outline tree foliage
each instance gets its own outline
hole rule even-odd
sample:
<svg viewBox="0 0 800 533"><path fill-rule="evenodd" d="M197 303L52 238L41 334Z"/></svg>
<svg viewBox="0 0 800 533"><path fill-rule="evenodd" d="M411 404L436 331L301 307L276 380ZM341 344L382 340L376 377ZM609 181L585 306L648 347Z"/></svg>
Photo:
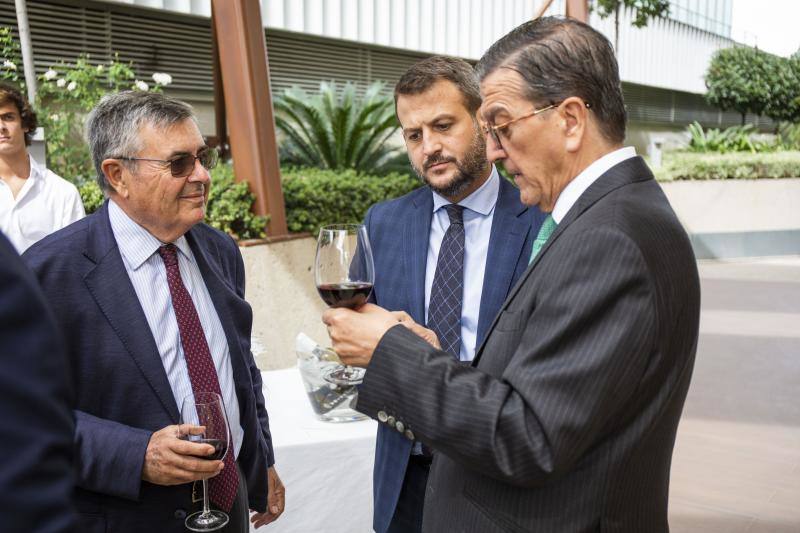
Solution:
<svg viewBox="0 0 800 533"><path fill-rule="evenodd" d="M383 93L383 84L377 82L368 87L363 97L358 97L353 84L347 84L339 92L334 84L322 83L319 93L310 96L297 86L287 90L275 100L276 125L284 138L281 144L281 164L339 170L351 169L372 174L380 174L397 169L407 163L400 147L392 146L388 141L398 128L394 113L392 97Z"/></svg>
<svg viewBox="0 0 800 533"><path fill-rule="evenodd" d="M618 50L619 26L619 15L622 8L626 8L631 10L633 14L633 18L632 25L638 28L646 27L650 19L657 18L666 18L669 14L670 7L669 0L595 0L595 7L599 16L604 19L613 14L615 25L615 50Z"/></svg>
<svg viewBox="0 0 800 533"><path fill-rule="evenodd" d="M709 103L723 110L734 110L741 114L743 125L747 113L767 116L776 121L800 122L800 60L793 58L784 58L769 54L756 48L736 46L717 51L712 58L705 79L707 88L706 99Z"/></svg>

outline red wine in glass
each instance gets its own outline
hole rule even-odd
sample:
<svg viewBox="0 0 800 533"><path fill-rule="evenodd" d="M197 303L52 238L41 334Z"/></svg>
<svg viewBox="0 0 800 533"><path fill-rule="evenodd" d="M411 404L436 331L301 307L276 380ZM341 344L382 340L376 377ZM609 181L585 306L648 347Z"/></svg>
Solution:
<svg viewBox="0 0 800 533"><path fill-rule="evenodd" d="M201 426L205 429L203 435L185 435L186 439L192 442L209 444L214 447L214 454L202 457L207 460L220 460L224 458L230 446L230 434L227 416L222 398L219 394L212 392L195 392L184 399L181 408L181 423ZM223 528L229 521L229 516L223 511L210 508L208 493L208 481L205 477L202 481L203 491L203 510L194 513L186 517L185 525L188 530L195 532L205 532L216 531Z"/></svg>
<svg viewBox="0 0 800 533"><path fill-rule="evenodd" d="M324 227L320 229L315 260L315 284L322 299L331 307L344 307L356 309L366 303L372 290L375 278L372 252L365 226L358 224L338 224ZM343 386L355 385L363 381L364 369L341 365L323 377L329 382Z"/></svg>
<svg viewBox="0 0 800 533"><path fill-rule="evenodd" d="M204 444L208 444L214 447L214 453L203 457L204 459L213 460L222 460L227 452L227 442L222 439L216 438L201 438L192 442Z"/></svg>
<svg viewBox="0 0 800 533"><path fill-rule="evenodd" d="M342 283L321 284L317 288L320 295L327 305L334 308L343 307L355 309L366 303L372 290L372 283L364 282L346 282Z"/></svg>

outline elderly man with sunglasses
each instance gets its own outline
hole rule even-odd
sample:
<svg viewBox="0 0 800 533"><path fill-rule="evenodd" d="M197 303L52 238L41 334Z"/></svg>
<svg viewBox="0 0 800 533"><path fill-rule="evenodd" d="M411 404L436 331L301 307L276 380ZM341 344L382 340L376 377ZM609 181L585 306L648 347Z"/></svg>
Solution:
<svg viewBox="0 0 800 533"><path fill-rule="evenodd" d="M258 526L275 520L284 510L284 490L276 471L260 374L249 348L253 313L244 298L244 267L237 245L230 237L203 224L210 183L209 169L216 163L216 153L205 145L190 106L163 95L139 92L127 92L106 96L88 116L87 135L98 180L108 199L96 213L40 241L23 255L39 279L65 337L73 374L77 462L75 501L80 515L79 532L184 532L186 515L199 507L202 479L208 479L211 504L231 517L223 532L248 532L248 509L256 510L251 520ZM214 446L188 441L188 434L202 434L202 427L181 424L180 408L184 399L202 391L219 394L228 416L231 443L223 460L210 460Z"/></svg>

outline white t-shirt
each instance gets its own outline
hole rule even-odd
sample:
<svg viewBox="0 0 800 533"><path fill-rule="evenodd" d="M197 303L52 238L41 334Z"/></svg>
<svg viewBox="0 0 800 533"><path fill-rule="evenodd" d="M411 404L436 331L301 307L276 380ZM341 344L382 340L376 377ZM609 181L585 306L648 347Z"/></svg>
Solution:
<svg viewBox="0 0 800 533"><path fill-rule="evenodd" d="M75 186L39 164L30 156L30 175L15 199L10 188L3 180L0 180L0 229L9 239L20 254L37 241L85 216L85 211L78 191Z"/></svg>

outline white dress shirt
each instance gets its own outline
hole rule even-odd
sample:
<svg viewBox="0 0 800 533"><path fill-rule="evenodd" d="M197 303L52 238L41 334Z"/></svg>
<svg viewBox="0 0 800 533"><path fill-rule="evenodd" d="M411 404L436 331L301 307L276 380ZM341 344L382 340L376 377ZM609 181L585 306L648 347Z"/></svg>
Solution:
<svg viewBox="0 0 800 533"><path fill-rule="evenodd" d="M121 254L126 269L144 313L155 342L179 411L184 398L193 393L185 358L176 316L173 307L166 274L166 268L158 250L163 243L130 218L114 201L109 200L109 217L113 233ZM184 235L172 243L178 248L178 263L182 281L196 308L215 366L232 434L235 456L239 453L243 438L238 401L235 390L227 338L198 266Z"/></svg>
<svg viewBox="0 0 800 533"><path fill-rule="evenodd" d="M84 217L85 213L77 188L72 184L36 162L30 155L30 174L15 199L10 188L4 181L0 179L0 229L9 239L20 254L33 244L51 233L64 227Z"/></svg>
<svg viewBox="0 0 800 533"><path fill-rule="evenodd" d="M461 336L460 361L471 361L474 357L476 348L478 323L486 262L494 211L499 192L500 178L497 170L493 167L491 175L483 185L458 204L464 207L463 216L465 236L464 276L463 285L464 289L461 322ZM433 197L433 210L426 266L425 289L425 319L427 324L430 296L440 248L445 233L450 225L449 217L443 206L452 202L434 192Z"/></svg>
<svg viewBox="0 0 800 533"><path fill-rule="evenodd" d="M634 147L625 147L609 153L603 156L595 161L587 167L566 186L559 196L552 212L552 217L557 224L561 222L571 208L585 191L602 175L614 166L637 155Z"/></svg>

